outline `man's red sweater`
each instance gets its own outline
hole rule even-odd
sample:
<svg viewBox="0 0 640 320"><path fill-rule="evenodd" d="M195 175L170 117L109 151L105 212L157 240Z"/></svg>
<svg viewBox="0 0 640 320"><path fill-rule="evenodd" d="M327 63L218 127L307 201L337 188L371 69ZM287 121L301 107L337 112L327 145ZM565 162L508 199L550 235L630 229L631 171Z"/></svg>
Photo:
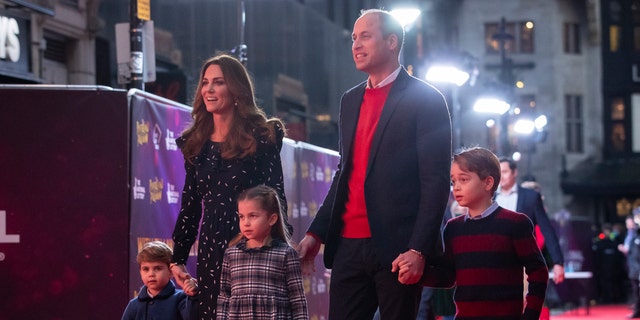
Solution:
<svg viewBox="0 0 640 320"><path fill-rule="evenodd" d="M350 160L352 170L349 177L348 186L348 199L345 205L345 213L343 214L344 228L341 235L346 238L369 238L371 235L367 213L364 190L364 184L369 157L372 138L375 132L383 107L393 83L377 88L367 88L364 95L354 139L353 144L352 156Z"/></svg>

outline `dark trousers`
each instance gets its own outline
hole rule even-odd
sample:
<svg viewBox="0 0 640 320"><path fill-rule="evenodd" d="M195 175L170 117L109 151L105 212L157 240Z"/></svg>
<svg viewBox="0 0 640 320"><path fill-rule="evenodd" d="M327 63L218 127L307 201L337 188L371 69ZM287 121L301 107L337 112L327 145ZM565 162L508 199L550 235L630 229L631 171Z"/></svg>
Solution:
<svg viewBox="0 0 640 320"><path fill-rule="evenodd" d="M397 273L391 273L391 265L381 265L378 261L373 244L371 239L350 239L342 238L336 252L331 273L329 320L371 320L378 306L382 320L409 319L416 319L422 288L421 284L405 285L398 282Z"/></svg>
<svg viewBox="0 0 640 320"><path fill-rule="evenodd" d="M640 314L640 281L637 279L630 278L631 292L631 300L633 304L633 313L636 314Z"/></svg>

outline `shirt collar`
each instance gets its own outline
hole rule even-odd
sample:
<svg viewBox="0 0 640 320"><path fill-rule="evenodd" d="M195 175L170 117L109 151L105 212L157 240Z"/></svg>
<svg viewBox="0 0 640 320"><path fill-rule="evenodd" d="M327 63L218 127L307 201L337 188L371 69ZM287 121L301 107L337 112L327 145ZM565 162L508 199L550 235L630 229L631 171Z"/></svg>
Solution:
<svg viewBox="0 0 640 320"><path fill-rule="evenodd" d="M472 220L477 220L485 218L492 214L494 212L495 212L498 207L498 206L497 202L493 201L491 205L480 214L479 216L473 217L470 216L469 213L466 214L464 219L465 221Z"/></svg>
<svg viewBox="0 0 640 320"><path fill-rule="evenodd" d="M398 68L393 72L374 87L371 86L371 84L370 79L367 79L367 89L376 88L382 87L393 82L397 77L402 67L398 65Z"/></svg>
<svg viewBox="0 0 640 320"><path fill-rule="evenodd" d="M517 194L518 192L518 186L519 185L515 184L510 188L511 189L505 190L501 188L498 188L497 193L499 194L506 195Z"/></svg>

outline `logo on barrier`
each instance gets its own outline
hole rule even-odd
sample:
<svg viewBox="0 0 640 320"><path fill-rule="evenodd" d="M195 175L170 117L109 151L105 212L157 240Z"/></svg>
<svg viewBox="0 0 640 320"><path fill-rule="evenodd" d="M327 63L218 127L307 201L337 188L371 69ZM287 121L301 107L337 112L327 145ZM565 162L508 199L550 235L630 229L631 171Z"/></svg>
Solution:
<svg viewBox="0 0 640 320"><path fill-rule="evenodd" d="M167 150L169 151L173 151L177 150L177 145L175 141L174 132L168 129L167 128L166 133L167 135L165 139L166 147Z"/></svg>
<svg viewBox="0 0 640 320"><path fill-rule="evenodd" d="M138 145L142 145L148 143L149 125L149 123L142 120L140 121L136 121L136 125L137 143Z"/></svg>
<svg viewBox="0 0 640 320"><path fill-rule="evenodd" d="M174 189L176 189L174 184L168 183L167 184L167 200L169 204L177 204L179 201L179 192Z"/></svg>
<svg viewBox="0 0 640 320"><path fill-rule="evenodd" d="M156 177L155 180L149 180L149 182L150 202L153 203L162 200L163 182L163 180Z"/></svg>
<svg viewBox="0 0 640 320"><path fill-rule="evenodd" d="M19 243L20 241L20 236L17 234L7 234L6 228L7 224L6 219L6 211L2 210L0 210L0 244L3 243ZM3 261L5 258L5 254L2 252L0 252L0 261Z"/></svg>
<svg viewBox="0 0 640 320"><path fill-rule="evenodd" d="M143 200L145 197L146 189L141 184L141 180L137 178L134 177L134 185L132 189L133 189L133 199L136 200Z"/></svg>
<svg viewBox="0 0 640 320"><path fill-rule="evenodd" d="M6 229L7 224L6 221L6 211L2 210L0 210L0 243L19 243L20 241L20 236L16 234L14 235L7 234Z"/></svg>
<svg viewBox="0 0 640 320"><path fill-rule="evenodd" d="M162 137L162 131L159 126L159 125L156 124L154 127L153 134L153 142L156 150L159 150L160 148L160 144Z"/></svg>

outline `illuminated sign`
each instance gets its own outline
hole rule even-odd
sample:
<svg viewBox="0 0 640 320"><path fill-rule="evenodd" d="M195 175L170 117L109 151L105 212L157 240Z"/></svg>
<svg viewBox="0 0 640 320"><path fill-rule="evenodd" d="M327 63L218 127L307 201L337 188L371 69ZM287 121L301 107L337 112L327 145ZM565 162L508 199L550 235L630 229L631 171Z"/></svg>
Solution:
<svg viewBox="0 0 640 320"><path fill-rule="evenodd" d="M28 19L23 18L19 15L14 15L4 10L0 10L0 74L20 78L32 80L36 78L32 73L30 51L30 42L29 40L31 36L30 23Z"/></svg>
<svg viewBox="0 0 640 320"><path fill-rule="evenodd" d="M20 59L20 41L19 37L20 31L18 23L16 19L10 17L0 16L0 59L16 62Z"/></svg>
<svg viewBox="0 0 640 320"><path fill-rule="evenodd" d="M137 16L140 20L144 20L146 21L150 20L150 1L148 0L137 0Z"/></svg>

